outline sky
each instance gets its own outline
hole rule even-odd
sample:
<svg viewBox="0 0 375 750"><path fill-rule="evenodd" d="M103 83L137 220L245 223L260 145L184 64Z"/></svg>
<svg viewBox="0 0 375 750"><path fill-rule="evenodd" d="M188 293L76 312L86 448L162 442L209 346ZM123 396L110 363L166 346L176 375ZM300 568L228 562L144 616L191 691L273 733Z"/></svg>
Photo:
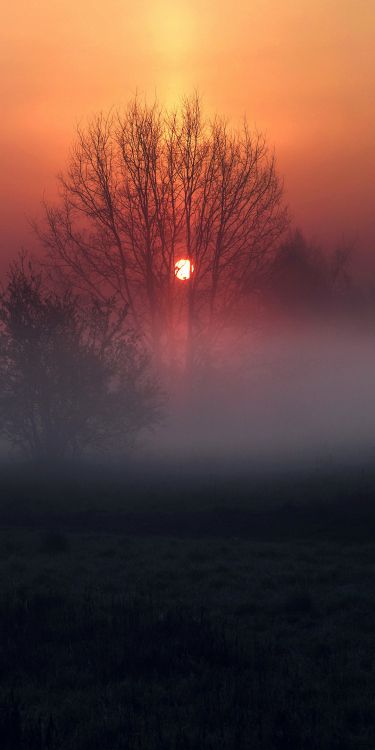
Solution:
<svg viewBox="0 0 375 750"><path fill-rule="evenodd" d="M57 174L65 166L77 123L82 124L97 111L123 106L137 91L151 100L156 96L168 105L176 104L181 96L199 90L209 114L218 111L236 124L246 113L249 123L264 132L275 151L293 221L313 239L329 249L342 241L355 244L359 258L375 258L375 226L374 203L375 161L374 141L375 127L375 0L136 0L18 0L11 2L2 2L0 36L0 89L2 102L0 124L0 263L34 242L28 220L39 215L43 198L54 200Z"/></svg>

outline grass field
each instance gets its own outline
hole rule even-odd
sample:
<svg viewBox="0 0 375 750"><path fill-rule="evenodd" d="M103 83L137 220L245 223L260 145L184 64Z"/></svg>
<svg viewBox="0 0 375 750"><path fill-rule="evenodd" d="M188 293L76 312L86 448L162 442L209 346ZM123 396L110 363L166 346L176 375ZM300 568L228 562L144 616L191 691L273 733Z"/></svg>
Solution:
<svg viewBox="0 0 375 750"><path fill-rule="evenodd" d="M40 478L6 475L3 484L0 539L0 736L2 749L125 750L191 750L227 748L262 750L373 750L375 743L375 511L372 507L374 480L372 473L355 472L290 476L250 482L185 483L180 491L175 483L152 482L137 495L135 483L124 483L61 481L43 483Z"/></svg>

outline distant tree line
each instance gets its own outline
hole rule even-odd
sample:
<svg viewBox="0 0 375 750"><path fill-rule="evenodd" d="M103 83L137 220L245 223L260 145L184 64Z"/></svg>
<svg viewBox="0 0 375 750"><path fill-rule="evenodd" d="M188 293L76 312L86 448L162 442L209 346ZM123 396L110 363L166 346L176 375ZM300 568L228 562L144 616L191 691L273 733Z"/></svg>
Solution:
<svg viewBox="0 0 375 750"><path fill-rule="evenodd" d="M326 315L338 309L339 303L347 299L352 286L349 264L351 259L351 249L349 245L339 247L331 253L323 252L318 246L308 241L300 230L291 230L280 244L274 258L270 272L262 288L265 298L271 306L275 305L278 310L293 315L322 314Z"/></svg>
<svg viewBox="0 0 375 750"><path fill-rule="evenodd" d="M371 277L365 280L356 279L352 264L354 253L354 244L349 242L342 243L332 251L323 250L313 242L307 240L300 230L290 230L279 245L268 273L259 286L260 297L268 313L294 321L319 320L327 322L334 320L350 327L373 330L375 313L375 286Z"/></svg>

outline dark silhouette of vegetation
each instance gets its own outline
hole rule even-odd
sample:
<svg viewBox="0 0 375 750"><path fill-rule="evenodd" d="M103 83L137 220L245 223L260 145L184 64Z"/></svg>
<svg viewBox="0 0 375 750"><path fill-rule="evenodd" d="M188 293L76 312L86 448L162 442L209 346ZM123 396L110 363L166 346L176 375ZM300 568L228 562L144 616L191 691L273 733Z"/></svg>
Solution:
<svg viewBox="0 0 375 750"><path fill-rule="evenodd" d="M237 307L240 299L255 287L269 265L288 220L274 158L263 135L251 131L245 122L240 130L231 130L222 118L216 117L210 121L203 116L199 97L185 98L177 111L169 112L157 104L147 105L136 99L121 113L97 116L87 127L80 129L67 169L60 177L61 200L58 206L46 206L46 225L39 230L55 273L60 273L75 288L84 289L102 301L116 293L128 306L132 321L145 335L157 358L172 360L180 355L181 321L186 323L187 359L193 361L193 345L209 347L220 326ZM194 273L185 287L175 280L174 262L181 257L187 258L194 264Z"/></svg>
<svg viewBox="0 0 375 750"><path fill-rule="evenodd" d="M277 251L274 258L271 271L266 278L262 290L268 303L275 304L278 312L285 312L292 318L300 319L300 315L317 314L326 316L343 312L350 302L353 291L353 284L349 271L349 265L352 248L348 245L339 246L333 253L323 252L320 248L308 241L300 230L295 230L282 242Z"/></svg>
<svg viewBox="0 0 375 750"><path fill-rule="evenodd" d="M112 298L103 303L96 299L83 301L69 290L59 293L48 288L42 275L22 259L10 267L8 282L0 297L0 430L13 446L31 457L58 459L94 450L118 452L132 444L139 431L150 426L158 419L161 402L159 391L150 371L149 362L139 340L126 325L127 307L119 308Z"/></svg>
<svg viewBox="0 0 375 750"><path fill-rule="evenodd" d="M375 515L373 505L374 469L366 471L314 473L242 481L242 495L232 480L220 485L220 508L215 494L191 481L184 508L176 502L182 477L176 474L174 485L155 496L146 488L143 499L129 492L128 479L118 484L103 476L98 486L98 477L89 473L82 492L82 480L44 483L39 474L24 479L26 489L14 478L2 484L9 501L9 515L0 508L0 726L1 746L9 750L143 749L246 750L355 750L375 747L374 687L375 601L373 584ZM100 505L100 514L86 511L94 496ZM56 555L56 529L64 541ZM40 536L41 525L49 556ZM56 513L56 492L61 505Z"/></svg>

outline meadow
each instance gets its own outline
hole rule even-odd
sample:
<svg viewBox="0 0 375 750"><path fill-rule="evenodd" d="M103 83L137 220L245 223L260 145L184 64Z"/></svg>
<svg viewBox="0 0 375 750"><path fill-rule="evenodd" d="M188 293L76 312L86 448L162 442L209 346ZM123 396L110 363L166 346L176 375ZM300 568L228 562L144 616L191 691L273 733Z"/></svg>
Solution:
<svg viewBox="0 0 375 750"><path fill-rule="evenodd" d="M42 477L12 470L4 472L0 517L0 733L2 750L95 750L210 750L223 749L282 750L369 750L375 746L375 511L373 507L374 471L357 469L349 470L317 470L252 479L234 477L179 482L178 477L120 481L97 475L91 479Z"/></svg>

